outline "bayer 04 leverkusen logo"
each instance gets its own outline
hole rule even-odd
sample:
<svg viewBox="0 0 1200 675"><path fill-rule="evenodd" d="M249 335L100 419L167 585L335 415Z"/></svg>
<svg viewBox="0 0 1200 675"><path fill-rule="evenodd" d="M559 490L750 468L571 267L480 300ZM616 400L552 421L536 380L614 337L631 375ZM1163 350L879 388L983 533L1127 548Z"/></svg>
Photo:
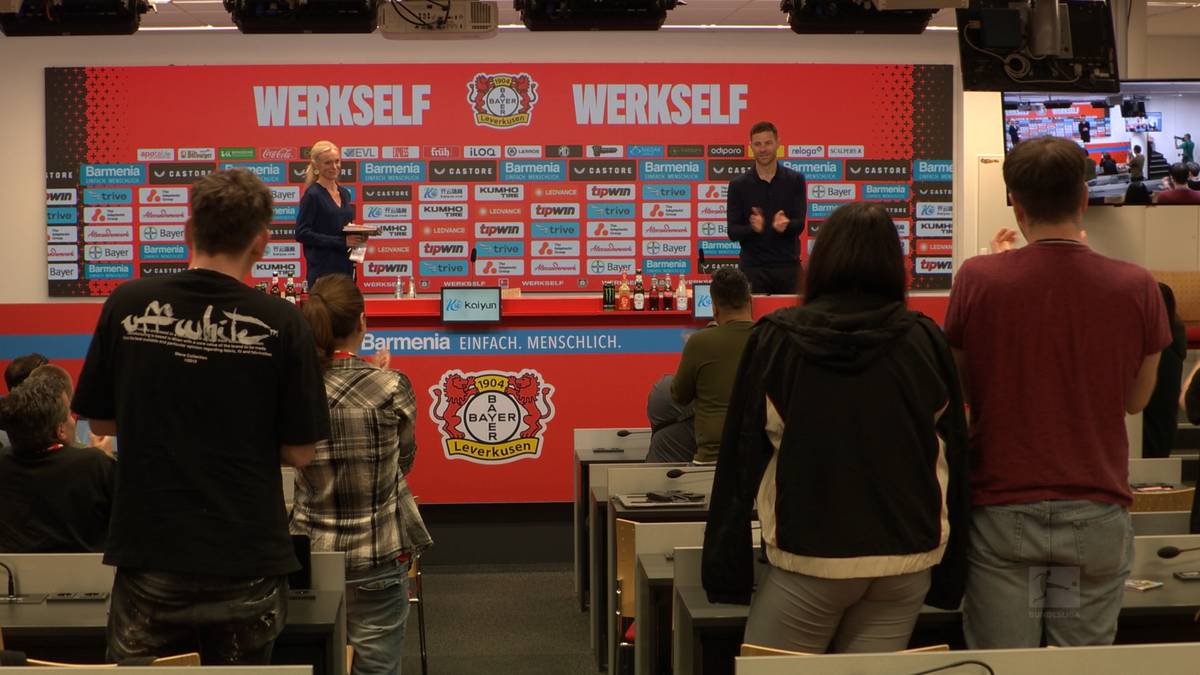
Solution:
<svg viewBox="0 0 1200 675"><path fill-rule="evenodd" d="M506 129L530 124L534 104L537 100L537 84L528 73L510 74L506 73L494 74L478 73L468 85L468 100L472 106L476 126L485 126L502 129Z"/></svg>
<svg viewBox="0 0 1200 675"><path fill-rule="evenodd" d="M447 459L462 459L483 464L497 464L539 457L547 424L553 417L555 409L550 401L555 387L545 383L539 371L523 370L518 373L494 371L465 373L457 369L444 373L430 391L433 402L430 413L442 436Z"/></svg>

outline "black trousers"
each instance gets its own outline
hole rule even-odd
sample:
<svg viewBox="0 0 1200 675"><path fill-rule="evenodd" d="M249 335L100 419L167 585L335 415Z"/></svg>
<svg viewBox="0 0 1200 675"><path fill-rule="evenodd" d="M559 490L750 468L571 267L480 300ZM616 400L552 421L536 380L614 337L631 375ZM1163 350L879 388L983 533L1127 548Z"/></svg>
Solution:
<svg viewBox="0 0 1200 675"><path fill-rule="evenodd" d="M739 267L750 283L752 294L796 294L799 283L799 279L802 269L799 262L780 265L762 266L747 266L739 262Z"/></svg>

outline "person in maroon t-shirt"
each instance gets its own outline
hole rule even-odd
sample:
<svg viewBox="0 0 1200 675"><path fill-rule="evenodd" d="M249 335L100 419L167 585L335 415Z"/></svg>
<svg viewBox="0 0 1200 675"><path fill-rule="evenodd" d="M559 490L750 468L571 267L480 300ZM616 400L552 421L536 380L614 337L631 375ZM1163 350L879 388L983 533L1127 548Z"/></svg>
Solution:
<svg viewBox="0 0 1200 675"><path fill-rule="evenodd" d="M1169 176L1163 179L1166 184L1167 188L1155 195L1154 203L1162 205L1189 204L1200 204L1200 192L1189 188L1188 181L1190 173L1188 166L1184 163L1175 163L1170 166Z"/></svg>
<svg viewBox="0 0 1200 675"><path fill-rule="evenodd" d="M1044 136L1021 143L1006 157L1003 173L1018 225L1028 245L1014 249L1017 233L1004 228L993 241L993 255L966 260L954 280L945 327L961 375L970 411L972 522L968 577L964 606L964 634L969 648L1001 648L1111 644L1133 555L1125 415L1141 412L1152 394L1159 354L1172 341L1163 302L1154 279L1143 268L1097 254L1088 247L1081 226L1087 204L1086 161L1073 142Z"/></svg>

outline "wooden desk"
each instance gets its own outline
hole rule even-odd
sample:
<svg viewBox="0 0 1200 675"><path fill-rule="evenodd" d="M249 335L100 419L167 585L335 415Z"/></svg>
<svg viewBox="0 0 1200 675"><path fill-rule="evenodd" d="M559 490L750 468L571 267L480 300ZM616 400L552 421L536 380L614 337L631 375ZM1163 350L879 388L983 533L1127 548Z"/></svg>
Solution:
<svg viewBox="0 0 1200 675"><path fill-rule="evenodd" d="M3 628L6 648L25 651L30 658L87 663L104 663L108 602L44 602L30 605L0 604L0 624ZM275 644L272 662L278 665L312 665L314 675L325 675L330 672L326 666L332 657L342 658L343 651L334 638L344 594L339 591L317 591L314 598L289 600L287 624Z"/></svg>

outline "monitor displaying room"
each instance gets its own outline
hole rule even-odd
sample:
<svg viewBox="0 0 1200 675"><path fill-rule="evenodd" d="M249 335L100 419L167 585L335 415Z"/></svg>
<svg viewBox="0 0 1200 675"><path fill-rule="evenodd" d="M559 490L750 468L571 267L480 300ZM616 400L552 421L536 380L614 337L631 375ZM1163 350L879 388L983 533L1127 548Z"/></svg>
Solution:
<svg viewBox="0 0 1200 675"><path fill-rule="evenodd" d="M714 317L710 283L693 283L693 316L698 319L713 319Z"/></svg>
<svg viewBox="0 0 1200 675"><path fill-rule="evenodd" d="M497 287L454 288L444 287L441 291L441 318L443 322L454 323L495 323L501 321L501 289Z"/></svg>
<svg viewBox="0 0 1200 675"><path fill-rule="evenodd" d="M1136 205L1177 203L1173 198L1160 199L1163 193L1179 186L1173 185L1168 177L1173 164L1195 162L1194 133L1200 133L1200 80L1123 81L1119 94L1108 95L1072 93L1004 92L1002 96L1002 130L1006 154L1017 142L1040 136L1053 135L1073 141L1086 153L1094 175L1088 179L1089 205ZM1192 175L1188 180L1195 185L1200 176Z"/></svg>

